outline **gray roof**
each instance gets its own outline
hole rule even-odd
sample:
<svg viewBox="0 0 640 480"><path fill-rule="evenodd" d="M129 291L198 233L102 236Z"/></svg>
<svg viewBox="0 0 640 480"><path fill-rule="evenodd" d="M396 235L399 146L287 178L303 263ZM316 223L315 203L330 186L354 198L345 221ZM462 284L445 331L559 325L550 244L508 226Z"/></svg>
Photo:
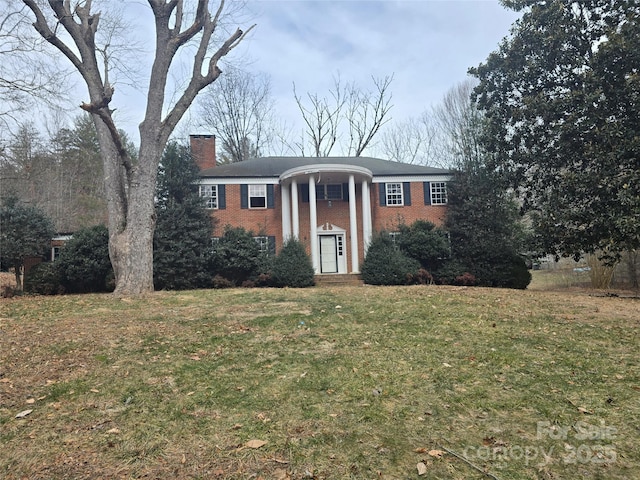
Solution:
<svg viewBox="0 0 640 480"><path fill-rule="evenodd" d="M206 169L200 172L201 177L217 177L221 178L238 177L258 177L278 177L288 170L298 167L320 164L328 164L351 165L367 168L376 176L405 175L451 175L451 170L418 165L413 165L367 157L262 157L231 164L221 165L214 168Z"/></svg>

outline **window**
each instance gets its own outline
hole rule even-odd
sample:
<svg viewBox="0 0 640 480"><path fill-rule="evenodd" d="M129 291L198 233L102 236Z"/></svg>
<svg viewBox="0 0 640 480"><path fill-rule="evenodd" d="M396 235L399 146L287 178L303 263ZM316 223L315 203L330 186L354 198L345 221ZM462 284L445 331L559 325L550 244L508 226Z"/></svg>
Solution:
<svg viewBox="0 0 640 480"><path fill-rule="evenodd" d="M252 238L258 243L259 247L261 253L268 255L275 255L275 236L256 236Z"/></svg>
<svg viewBox="0 0 640 480"><path fill-rule="evenodd" d="M58 259L60 255L61 251L61 247L59 246L53 246L52 248L51 257L51 261L54 261Z"/></svg>
<svg viewBox="0 0 640 480"><path fill-rule="evenodd" d="M343 188L342 184L317 184L316 187L316 200L343 200Z"/></svg>
<svg viewBox="0 0 640 480"><path fill-rule="evenodd" d="M205 198L206 206L207 209L218 209L218 190L217 185L200 185L199 190L200 197Z"/></svg>
<svg viewBox="0 0 640 480"><path fill-rule="evenodd" d="M394 245L397 245L398 243L398 238L400 237L401 233L399 232L388 232L388 235Z"/></svg>
<svg viewBox="0 0 640 480"><path fill-rule="evenodd" d="M430 186L431 190L431 205L443 205L447 204L447 199L446 182L431 182Z"/></svg>
<svg viewBox="0 0 640 480"><path fill-rule="evenodd" d="M267 208L267 190L266 185L249 185L248 188L249 204L249 208Z"/></svg>
<svg viewBox="0 0 640 480"><path fill-rule="evenodd" d="M401 206L404 205L403 198L403 187L402 183L386 183L386 205L397 205Z"/></svg>

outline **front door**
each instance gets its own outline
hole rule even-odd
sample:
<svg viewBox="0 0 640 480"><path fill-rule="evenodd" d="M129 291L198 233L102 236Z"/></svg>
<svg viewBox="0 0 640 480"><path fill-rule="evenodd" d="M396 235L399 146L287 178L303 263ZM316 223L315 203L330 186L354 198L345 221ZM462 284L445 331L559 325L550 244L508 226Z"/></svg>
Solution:
<svg viewBox="0 0 640 480"><path fill-rule="evenodd" d="M320 265L321 273L338 273L338 256L337 235L320 235Z"/></svg>

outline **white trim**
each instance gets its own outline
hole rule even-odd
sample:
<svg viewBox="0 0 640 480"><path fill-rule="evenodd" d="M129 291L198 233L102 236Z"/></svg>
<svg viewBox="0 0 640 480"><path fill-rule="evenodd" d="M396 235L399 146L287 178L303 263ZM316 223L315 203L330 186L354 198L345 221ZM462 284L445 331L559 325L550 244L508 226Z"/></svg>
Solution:
<svg viewBox="0 0 640 480"><path fill-rule="evenodd" d="M422 175L418 176L414 175L410 176L401 176L377 176L372 179L372 183L399 183L408 182L412 183L421 182L447 182L452 180L453 176L449 175Z"/></svg>
<svg viewBox="0 0 640 480"><path fill-rule="evenodd" d="M297 167L287 170L280 175L280 181L290 179L295 177L316 174L325 172L351 174L358 174L363 176L366 178L372 178L373 174L369 169L354 165L332 164L316 164Z"/></svg>
<svg viewBox="0 0 640 480"><path fill-rule="evenodd" d="M320 254L321 236L336 236L337 260L338 274L347 274L347 258L345 241L346 239L346 230L333 224L326 223L317 226L316 244L318 245L318 256L320 257ZM342 253L340 253L340 248L338 243L341 243L342 247ZM321 268L319 266L318 270L318 274L323 274L320 272ZM320 263L320 259L319 257L319 265Z"/></svg>
<svg viewBox="0 0 640 480"><path fill-rule="evenodd" d="M278 185L279 183L278 179L273 177L262 177L240 178L207 177L200 180L197 184L204 185L213 185L217 184L224 185L238 185L242 184L253 185Z"/></svg>

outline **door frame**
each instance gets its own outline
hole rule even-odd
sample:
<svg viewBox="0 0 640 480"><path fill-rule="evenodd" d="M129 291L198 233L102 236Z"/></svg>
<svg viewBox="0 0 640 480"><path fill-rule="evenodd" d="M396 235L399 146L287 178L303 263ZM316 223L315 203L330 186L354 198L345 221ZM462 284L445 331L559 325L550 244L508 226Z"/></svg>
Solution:
<svg viewBox="0 0 640 480"><path fill-rule="evenodd" d="M318 232L316 241L318 242L319 264L318 266L319 274L347 274L346 236L346 231L334 225L325 225L318 226ZM336 250L337 272L332 272L328 273L322 272L322 248L321 237L324 236L333 236L336 246Z"/></svg>

